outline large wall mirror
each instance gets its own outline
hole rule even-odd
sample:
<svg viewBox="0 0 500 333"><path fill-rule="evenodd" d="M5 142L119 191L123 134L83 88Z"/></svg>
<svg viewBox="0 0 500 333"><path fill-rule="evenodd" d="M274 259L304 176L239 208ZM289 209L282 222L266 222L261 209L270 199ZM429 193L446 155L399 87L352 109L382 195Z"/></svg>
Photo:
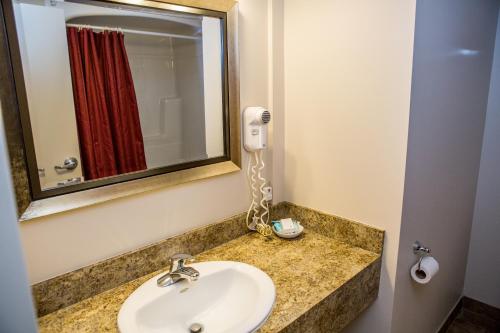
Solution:
<svg viewBox="0 0 500 333"><path fill-rule="evenodd" d="M233 53L227 46L231 44L227 12L180 6L152 1L22 0L4 0L4 21L6 25L23 139L31 202L76 192L179 171L230 161L239 166L239 132L234 125L238 114L237 87L229 74Z"/></svg>

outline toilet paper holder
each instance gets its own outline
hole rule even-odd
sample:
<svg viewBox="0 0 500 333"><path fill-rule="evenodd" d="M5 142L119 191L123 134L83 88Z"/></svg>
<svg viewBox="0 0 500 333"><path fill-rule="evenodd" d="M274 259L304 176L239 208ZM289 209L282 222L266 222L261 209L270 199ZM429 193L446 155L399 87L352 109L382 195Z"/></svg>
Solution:
<svg viewBox="0 0 500 333"><path fill-rule="evenodd" d="M415 241L413 245L413 250L414 254L419 256L420 257L418 263L418 270L420 270L421 263L423 258L431 253L431 249L423 246L421 244L419 241Z"/></svg>

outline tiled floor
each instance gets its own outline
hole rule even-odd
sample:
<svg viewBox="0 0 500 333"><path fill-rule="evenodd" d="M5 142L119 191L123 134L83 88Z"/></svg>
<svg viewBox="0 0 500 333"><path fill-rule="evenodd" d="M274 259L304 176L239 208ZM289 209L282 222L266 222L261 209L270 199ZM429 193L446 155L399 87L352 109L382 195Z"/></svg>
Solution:
<svg viewBox="0 0 500 333"><path fill-rule="evenodd" d="M466 298L463 299L462 307L459 311L457 317L453 320L448 328L445 332L448 333L500 333L500 310L486 305L482 303Z"/></svg>

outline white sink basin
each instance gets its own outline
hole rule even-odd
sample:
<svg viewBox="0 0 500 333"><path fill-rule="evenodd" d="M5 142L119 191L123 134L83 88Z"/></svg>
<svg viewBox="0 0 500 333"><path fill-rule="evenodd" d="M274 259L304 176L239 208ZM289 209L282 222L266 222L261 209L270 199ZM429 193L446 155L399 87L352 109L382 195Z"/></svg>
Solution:
<svg viewBox="0 0 500 333"><path fill-rule="evenodd" d="M200 324L203 328L203 333L244 333L253 332L263 325L271 312L275 299L275 287L269 276L258 268L244 263L227 261L203 262L190 265L201 273L198 280L194 282L183 280L167 287L157 287L157 280L162 274L154 277L143 284L129 296L122 306L118 315L118 326L121 333L152 332L189 333L192 324Z"/></svg>

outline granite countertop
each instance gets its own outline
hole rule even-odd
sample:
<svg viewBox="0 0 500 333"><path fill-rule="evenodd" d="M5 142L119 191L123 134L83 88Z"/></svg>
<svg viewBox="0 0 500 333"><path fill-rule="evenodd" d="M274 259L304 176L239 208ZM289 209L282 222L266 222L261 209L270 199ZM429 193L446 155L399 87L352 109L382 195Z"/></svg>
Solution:
<svg viewBox="0 0 500 333"><path fill-rule="evenodd" d="M380 268L380 254L359 248L306 229L303 235L293 240L285 240L275 237L267 239L255 233L247 234L204 252L196 256L198 261L207 261L228 260L244 262L258 267L271 277L276 287L276 302L271 315L259 332L312 332L327 331L314 324L307 327L319 327L306 329L300 319L311 316L318 321L323 314L331 318L331 311L339 309L339 322L330 327L329 332L340 330L374 300L378 291ZM122 304L129 295L145 281L165 270L157 271L62 309L39 318L39 332L117 332L117 314ZM322 314L320 305L330 312ZM349 305L353 310L349 311Z"/></svg>

